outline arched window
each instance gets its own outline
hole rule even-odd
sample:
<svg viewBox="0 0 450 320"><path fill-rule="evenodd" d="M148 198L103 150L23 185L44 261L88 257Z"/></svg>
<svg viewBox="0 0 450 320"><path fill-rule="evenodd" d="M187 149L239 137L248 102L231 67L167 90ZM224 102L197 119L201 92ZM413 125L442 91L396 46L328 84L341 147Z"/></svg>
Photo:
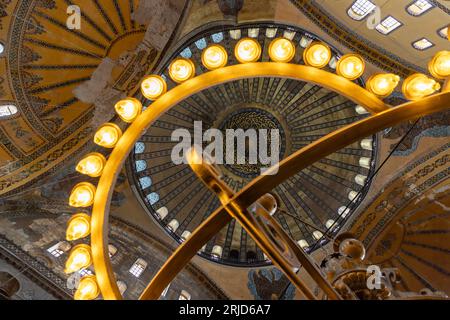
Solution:
<svg viewBox="0 0 450 320"><path fill-rule="evenodd" d="M187 291L183 290L181 292L178 300L191 300L191 296Z"/></svg>
<svg viewBox="0 0 450 320"><path fill-rule="evenodd" d="M253 251L248 251L247 254L247 261L251 263L252 262L256 261L257 260L257 256L255 252Z"/></svg>
<svg viewBox="0 0 450 320"><path fill-rule="evenodd" d="M350 17L355 20L362 20L376 8L376 5L370 1L366 0L358 0L353 3L353 4L348 10L347 12Z"/></svg>
<svg viewBox="0 0 450 320"><path fill-rule="evenodd" d="M147 168L147 164L145 160L137 160L135 163L136 167L136 171L139 172L140 172L146 169Z"/></svg>
<svg viewBox="0 0 450 320"><path fill-rule="evenodd" d="M147 267L148 265L146 261L140 258L138 258L132 266L129 271L129 272L137 278L142 274Z"/></svg>
<svg viewBox="0 0 450 320"><path fill-rule="evenodd" d="M114 245L110 244L108 244L108 250L110 259L111 258L116 254L118 250Z"/></svg>
<svg viewBox="0 0 450 320"><path fill-rule="evenodd" d="M51 255L57 258L61 256L64 253L70 250L71 248L70 244L68 242L64 241L61 241L46 250L51 254Z"/></svg>
<svg viewBox="0 0 450 320"><path fill-rule="evenodd" d="M9 117L18 113L18 110L16 106L11 104L3 104L5 105L0 105L0 119L6 117L4 118Z"/></svg>
<svg viewBox="0 0 450 320"><path fill-rule="evenodd" d="M235 260L236 262L239 258L239 251L235 249L234 249L230 251L229 254L229 259L231 260Z"/></svg>
<svg viewBox="0 0 450 320"><path fill-rule="evenodd" d="M239 29L235 29L237 30L230 30L229 33L231 38L235 40L237 40L241 38L241 30Z"/></svg>
<svg viewBox="0 0 450 320"><path fill-rule="evenodd" d="M188 59L192 57L192 53L189 47L186 47L180 54L182 57Z"/></svg>
<svg viewBox="0 0 450 320"><path fill-rule="evenodd" d="M420 51L421 51L425 50L434 46L434 45L431 41L426 38L422 38L412 43L412 46L416 49Z"/></svg>
<svg viewBox="0 0 450 320"><path fill-rule="evenodd" d="M151 178L149 177L143 177L139 179L140 184L142 189L145 189L151 186L152 182Z"/></svg>
<svg viewBox="0 0 450 320"><path fill-rule="evenodd" d="M149 194L148 193L147 198L150 203L150 205L153 205L159 201L159 195L157 193L153 192Z"/></svg>
<svg viewBox="0 0 450 320"><path fill-rule="evenodd" d="M0 272L0 300L6 299L10 299L18 292L20 288L20 284L19 282L14 276L7 272Z"/></svg>
<svg viewBox="0 0 450 320"><path fill-rule="evenodd" d="M415 1L407 7L407 11L410 15L415 16L419 16L423 14L434 7L429 1L425 0L418 0L416 1Z"/></svg>
<svg viewBox="0 0 450 320"><path fill-rule="evenodd" d="M249 29L248 30L248 36L252 38L257 38L259 34L259 28L251 28Z"/></svg>
<svg viewBox="0 0 450 320"><path fill-rule="evenodd" d="M223 33L221 32L217 33L216 33L211 36L212 40L216 43L221 43L219 42L223 41Z"/></svg>
<svg viewBox="0 0 450 320"><path fill-rule="evenodd" d="M267 28L266 31L266 36L267 38L271 38L275 37L277 32L277 28Z"/></svg>
<svg viewBox="0 0 450 320"><path fill-rule="evenodd" d="M144 152L145 150L145 143L141 142L137 142L135 146L135 152L136 154L140 154Z"/></svg>
<svg viewBox="0 0 450 320"><path fill-rule="evenodd" d="M448 26L446 27L444 27L438 30L438 32L439 36L440 36L445 39L447 39L448 35Z"/></svg>
<svg viewBox="0 0 450 320"><path fill-rule="evenodd" d="M204 50L202 49L206 48L207 44L205 39L203 38L198 40L195 43L195 44L199 50Z"/></svg>
<svg viewBox="0 0 450 320"><path fill-rule="evenodd" d="M167 294L170 287L170 282L169 284L164 290L161 294L161 297L165 297Z"/></svg>
<svg viewBox="0 0 450 320"><path fill-rule="evenodd" d="M119 281L121 280L117 281L117 285L122 296L124 294L127 289L127 286L125 282L123 281Z"/></svg>
<svg viewBox="0 0 450 320"><path fill-rule="evenodd" d="M401 26L402 26L402 23L392 16L388 16L376 26L376 30L381 33L385 35L389 34L390 33Z"/></svg>

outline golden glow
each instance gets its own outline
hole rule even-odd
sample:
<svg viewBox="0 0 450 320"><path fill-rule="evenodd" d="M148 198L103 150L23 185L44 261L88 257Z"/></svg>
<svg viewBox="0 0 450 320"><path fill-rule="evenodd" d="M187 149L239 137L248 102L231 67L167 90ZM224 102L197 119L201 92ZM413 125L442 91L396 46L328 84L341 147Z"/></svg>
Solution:
<svg viewBox="0 0 450 320"><path fill-rule="evenodd" d="M74 295L74 299L77 300L93 300L97 298L100 293L99 287L97 283L96 278L94 275L87 275L82 278Z"/></svg>
<svg viewBox="0 0 450 320"><path fill-rule="evenodd" d="M180 83L190 79L195 76L195 68L194 64L191 60L183 58L178 58L171 63L169 67L169 75L174 82Z"/></svg>
<svg viewBox="0 0 450 320"><path fill-rule="evenodd" d="M291 41L287 39L283 38L278 38L273 40L270 44L268 49L269 55L272 61L278 62L282 62L286 63L291 61L294 58L295 54L295 47Z"/></svg>
<svg viewBox="0 0 450 320"><path fill-rule="evenodd" d="M136 117L141 114L142 110L142 105L140 101L134 98L127 98L125 99L120 101L116 103L115 108L116 112L124 122L130 123L133 122Z"/></svg>
<svg viewBox="0 0 450 320"><path fill-rule="evenodd" d="M92 205L93 204L96 188L95 186L90 183L86 182L82 182L78 184L72 189L69 199L69 205L73 207L88 207Z"/></svg>
<svg viewBox="0 0 450 320"><path fill-rule="evenodd" d="M364 72L365 68L365 64L363 59L359 55L353 54L347 54L340 58L337 64L336 69L337 74L350 80L354 80L360 77Z"/></svg>
<svg viewBox="0 0 450 320"><path fill-rule="evenodd" d="M70 253L69 257L66 262L64 273L68 274L79 271L79 270L84 269L88 267L92 264L91 249L89 245L83 244L79 244L72 249Z"/></svg>
<svg viewBox="0 0 450 320"><path fill-rule="evenodd" d="M74 215L73 215L69 221L68 220L68 224L66 232L66 238L68 241L72 241L80 239L86 237L90 234L90 218L87 214L83 213L79 213Z"/></svg>
<svg viewBox="0 0 450 320"><path fill-rule="evenodd" d="M400 80L400 76L393 74L375 74L370 77L367 82L366 87L369 91L380 97L386 97L390 95L394 90L397 86Z"/></svg>
<svg viewBox="0 0 450 320"><path fill-rule="evenodd" d="M430 78L423 74L417 74L410 75L403 83L402 90L405 97L409 100L418 100L432 94L440 89L440 84L435 81L435 80Z"/></svg>
<svg viewBox="0 0 450 320"><path fill-rule="evenodd" d="M257 62L256 61L260 59L261 53L261 47L258 41L255 40L250 38L243 38L236 44L234 52L237 60L241 63Z"/></svg>
<svg viewBox="0 0 450 320"><path fill-rule="evenodd" d="M114 148L114 147L122 135L122 131L116 124L112 123L105 123L98 129L94 136L94 143L103 147L108 148Z"/></svg>
<svg viewBox="0 0 450 320"><path fill-rule="evenodd" d="M144 96L148 99L151 100L155 100L167 91L167 85L165 81L161 76L157 75L151 75L144 78L141 84L141 91Z"/></svg>
<svg viewBox="0 0 450 320"><path fill-rule="evenodd" d="M202 55L202 63L208 70L212 70L217 69L223 67L227 64L228 58L227 52L226 51L222 46L218 45L212 45L203 50Z"/></svg>
<svg viewBox="0 0 450 320"><path fill-rule="evenodd" d="M87 155L81 160L79 162L76 167L76 171L82 174L89 175L87 176L94 177L99 177L101 174L103 170L104 166L106 162L106 159L102 154L94 152L95 153L90 153Z"/></svg>
<svg viewBox="0 0 450 320"><path fill-rule="evenodd" d="M322 68L326 66L329 62L331 58L331 51L329 47L325 44L320 42L312 42L303 52L303 59L306 64L313 67Z"/></svg>
<svg viewBox="0 0 450 320"><path fill-rule="evenodd" d="M433 58L428 64L428 68L433 77L437 78L438 79L444 79L448 77L450 77L450 51L441 51L436 53L436 54Z"/></svg>
<svg viewBox="0 0 450 320"><path fill-rule="evenodd" d="M99 192L92 209L91 236L92 251L96 272L103 298L108 299L121 299L122 297L116 283L114 272L111 267L110 260L105 242L107 238L107 224L110 213L109 206L110 197L113 191L111 187L117 178L116 173L122 169L123 161L128 155L126 150L130 150L142 134L143 130L151 125L164 113L181 101L207 88L243 78L260 77L284 77L313 83L330 89L349 98L356 103L363 106L372 113L377 113L391 110L385 103L363 88L350 81L342 81L342 78L332 73L298 64L283 64L271 62L259 62L257 63L237 64L209 72L202 73L193 80L176 86L166 93L164 97L153 102L128 128L112 152L108 160L108 164L105 168L98 186ZM166 283L159 292L159 286L154 290L150 290L158 297L167 285ZM188 241L196 240L199 235L193 232ZM185 266L185 260L181 260L178 265ZM222 224L215 221L211 220L214 225ZM222 212L226 216L230 216L223 211ZM224 216L219 213L219 218Z"/></svg>

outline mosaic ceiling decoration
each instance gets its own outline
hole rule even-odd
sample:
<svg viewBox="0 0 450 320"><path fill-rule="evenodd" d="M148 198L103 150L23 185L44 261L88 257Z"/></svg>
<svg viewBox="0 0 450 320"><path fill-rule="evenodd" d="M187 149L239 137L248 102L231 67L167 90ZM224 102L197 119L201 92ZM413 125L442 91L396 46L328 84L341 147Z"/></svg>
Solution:
<svg viewBox="0 0 450 320"><path fill-rule="evenodd" d="M0 105L12 104L18 108L17 113L0 121L0 194L7 194L25 186L41 175L51 173L87 142L98 125L106 119L96 119L113 115L113 103L134 89L143 75L156 61L158 54L168 39L157 38L158 32L146 36L147 26L137 22L147 19L137 0L122 1L114 0L25 0L21 1L2 1L0 19L2 26L0 33L0 41L6 50L0 56ZM70 29L66 24L69 15L66 8L74 4L80 8L80 28ZM170 6L166 2L154 7L154 15L163 17L165 11L179 16L184 1L178 1L178 6ZM170 34L176 20L166 27Z"/></svg>
<svg viewBox="0 0 450 320"><path fill-rule="evenodd" d="M186 231L192 232L219 204L218 200L194 174L188 165L175 165L171 159L172 148L179 142L170 140L174 129L183 128L194 134L194 121L203 121L203 132L209 128L218 128L223 132L227 129L278 129L280 137L280 160L313 141L338 128L362 118L361 108L340 95L313 84L282 78L262 77L238 80L207 89L181 102L158 119L140 140L130 158L130 165L135 186L139 189L138 193L149 212L176 240L182 241ZM364 194L363 186L374 165L376 137L368 137L365 141L353 144L309 167L275 189L272 193L281 207L275 217L296 241L304 240L311 249L320 237L320 229L324 234L332 220L343 222L363 197L354 198ZM282 25L260 24L243 26L239 29L211 30L191 39L175 54L193 59L197 68L197 74L204 72L200 60L200 51L210 43L219 43L228 49L229 60L235 59L231 50L239 39L248 36L256 38L265 49L273 38L284 34L290 36L297 45L297 59L299 60L305 45L314 39L313 35ZM235 265L262 265L270 263L241 226L233 221L204 247L201 255L223 263ZM260 173L261 164L248 164L219 165L224 179L236 192ZM262 61L269 61L267 52L263 49ZM168 79L165 68L162 75Z"/></svg>
<svg viewBox="0 0 450 320"><path fill-rule="evenodd" d="M446 143L435 150L419 158L410 164L401 172L397 174L375 198L352 223L349 230L362 240L368 249L367 253L369 262L383 267L399 269L404 289L410 291L418 291L424 288L434 291L443 291L448 294L450 272L448 265L450 250L450 222L449 218L450 204L449 190L450 186L448 178L450 173L449 164L450 159L449 152L450 145Z"/></svg>

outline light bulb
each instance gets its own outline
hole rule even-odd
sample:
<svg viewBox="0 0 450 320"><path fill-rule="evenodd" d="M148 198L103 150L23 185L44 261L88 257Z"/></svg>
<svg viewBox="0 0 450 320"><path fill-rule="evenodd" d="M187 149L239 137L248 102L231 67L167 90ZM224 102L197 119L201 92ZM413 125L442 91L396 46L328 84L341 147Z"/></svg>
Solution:
<svg viewBox="0 0 450 320"><path fill-rule="evenodd" d="M440 89L440 84L435 81L435 80L430 78L423 74L413 74L406 79L403 83L402 90L405 97L409 100L418 100L432 94Z"/></svg>
<svg viewBox="0 0 450 320"><path fill-rule="evenodd" d="M295 54L295 47L291 41L287 39L283 38L278 38L273 40L270 44L268 49L271 60L277 62L282 62L286 63L291 61L294 58Z"/></svg>
<svg viewBox="0 0 450 320"><path fill-rule="evenodd" d="M165 81L161 76L157 75L151 75L144 78L141 84L141 91L144 96L148 99L151 100L155 100L167 91L167 85Z"/></svg>
<svg viewBox="0 0 450 320"><path fill-rule="evenodd" d="M237 60L241 63L245 63L254 62L258 60L260 58L261 54L261 48L260 44L256 40L249 38L243 38L236 44L234 52Z"/></svg>
<svg viewBox="0 0 450 320"><path fill-rule="evenodd" d="M228 56L226 51L222 46L218 45L212 45L203 50L202 55L202 62L205 67L210 70L212 70L220 68L225 66L226 65L228 60Z"/></svg>
<svg viewBox="0 0 450 320"><path fill-rule="evenodd" d="M93 300L97 298L100 293L99 287L97 283L96 278L94 275L88 275L83 277L80 281L77 289L74 295L74 299L77 300Z"/></svg>
<svg viewBox="0 0 450 320"><path fill-rule="evenodd" d="M337 64L336 69L337 74L350 80L354 80L360 77L364 72L365 68L365 64L363 59L359 55L353 54L346 54L340 58Z"/></svg>
<svg viewBox="0 0 450 320"><path fill-rule="evenodd" d="M68 222L68 224L66 232L66 238L68 241L72 241L80 239L85 237L89 235L90 233L90 218L87 214L83 213L74 214Z"/></svg>
<svg viewBox="0 0 450 320"><path fill-rule="evenodd" d="M91 177L99 177L101 174L103 170L104 166L106 162L106 159L102 154L94 152L87 155L81 160L78 163L76 167L76 171L87 175Z"/></svg>
<svg viewBox="0 0 450 320"><path fill-rule="evenodd" d="M83 244L79 244L72 249L70 253L69 257L66 262L64 273L68 274L84 269L88 267L92 264L91 249L89 245Z"/></svg>
<svg viewBox="0 0 450 320"><path fill-rule="evenodd" d="M194 64L191 60L183 58L178 58L171 63L169 67L169 75L174 82L180 83L188 80L192 78L195 74L195 68Z"/></svg>
<svg viewBox="0 0 450 320"><path fill-rule="evenodd" d="M115 109L120 118L124 121L128 123L132 122L141 114L142 110L142 105L140 101L134 98L126 98L126 99L118 101L115 106Z"/></svg>
<svg viewBox="0 0 450 320"><path fill-rule="evenodd" d="M450 77L450 51L440 51L436 53L436 54L428 64L428 68L432 76L438 79L444 79L448 77Z"/></svg>
<svg viewBox="0 0 450 320"><path fill-rule="evenodd" d="M380 97L386 97L390 95L394 90L397 86L400 80L400 76L393 74L373 74L368 80L366 85L366 89L376 95Z"/></svg>
<svg viewBox="0 0 450 320"><path fill-rule="evenodd" d="M331 52L330 48L326 45L320 42L313 42L303 51L303 59L306 64L313 67L322 68L326 66L329 62L331 58Z"/></svg>
<svg viewBox="0 0 450 320"><path fill-rule="evenodd" d="M113 148L121 137L122 133L121 129L115 124L113 123L106 123L100 127L97 131L94 136L94 143L103 147L108 148Z"/></svg>
<svg viewBox="0 0 450 320"><path fill-rule="evenodd" d="M82 182L78 184L72 189L69 199L69 205L73 207L88 207L93 204L95 195L96 187L90 183L86 182Z"/></svg>

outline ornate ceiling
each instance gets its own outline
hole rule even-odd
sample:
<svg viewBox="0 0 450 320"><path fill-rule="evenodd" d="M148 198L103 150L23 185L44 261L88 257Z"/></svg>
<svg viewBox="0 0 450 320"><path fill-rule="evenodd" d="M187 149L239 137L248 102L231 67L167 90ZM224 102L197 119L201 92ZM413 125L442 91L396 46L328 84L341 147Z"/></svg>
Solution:
<svg viewBox="0 0 450 320"><path fill-rule="evenodd" d="M8 0L0 2L1 18L0 42L7 48L0 56L0 104L11 103L17 106L20 111L14 116L0 122L1 134L0 161L1 171L0 194L6 194L29 183L38 176L49 173L67 162L70 156L86 144L96 126L114 116L110 106L118 99L134 89L145 72L156 62L159 52L165 45L175 25L173 21L167 24L163 35L158 35L158 30L153 27L161 21L149 22L155 33L146 36L148 20L145 6L139 6L136 0L124 1L110 0L106 1L36 0L12 1ZM175 5L168 3L158 4L154 9L154 17L179 16L185 1L175 1ZM66 22L69 16L66 12L69 5L78 5L81 11L81 29L67 29Z"/></svg>
<svg viewBox="0 0 450 320"><path fill-rule="evenodd" d="M174 219L180 224L173 236L179 240L184 231L192 232L219 204L218 199L208 190L187 165L174 165L171 158L172 149L179 141L171 141L171 133L178 128L184 128L194 134L194 121L203 121L203 132L210 128L227 129L278 129L280 133L280 160L311 142L341 127L364 117L356 112L356 104L335 93L316 85L284 78L251 78L228 83L205 90L183 101L159 118L145 134L137 145L131 163L134 179L143 203L164 228ZM346 215L355 208L362 197L352 202L348 198L360 191L365 182L360 179L368 176L375 162L375 154L372 150L375 137L369 139L368 146L363 146L358 142L320 161L297 175L273 191L282 209L275 217L296 241L306 240L310 246L316 243L311 225L325 233L327 220L341 220L342 208L349 206ZM273 38L290 32L298 52L295 59L299 60L303 49L300 44L302 38L313 36L295 28L272 24L244 25L237 29L214 28L192 38L178 50L178 54L191 58L198 67L197 74L204 72L200 59L201 50L210 43L220 43L226 47L231 63L235 63L232 50L239 39L255 32L262 47L266 48ZM268 263L254 242L238 224L233 222L208 243L202 255L209 256L215 245L223 247L222 263L249 265ZM245 165L220 165L225 180L235 191L239 190L259 174L261 165L250 165L247 161ZM160 210L169 212L162 220L157 216ZM264 49L262 61L268 61L268 53ZM163 75L169 79L164 70Z"/></svg>
<svg viewBox="0 0 450 320"><path fill-rule="evenodd" d="M187 47L198 65L202 37L209 43L216 40L231 49L235 41L229 37L229 28L237 21L232 12L222 12L214 0L194 0L185 7L185 0L20 0L1 0L0 8L0 105L13 104L19 108L16 115L0 119L0 195L1 215L0 228L4 237L0 237L0 248L11 250L0 252L1 257L20 257L17 266L34 266L29 272L48 276L46 288L65 288L53 293L60 298L67 297L61 260L44 268L49 259L46 249L53 242L62 239L68 212L67 197L70 188L80 177L74 175L73 164L82 148L91 149L89 142L97 126L113 117L113 103L121 97L133 94L143 75L155 69L166 75L167 62ZM136 161L145 160L147 169L133 173L129 180L139 188L138 196L150 214L165 205L170 215L158 223L164 228L173 217L182 225L172 237L178 241L183 230L191 231L219 204L185 166L174 167L169 163L170 133L172 128L184 127L192 131L193 120L202 120L209 126L225 129L236 125L278 127L284 138L282 156L286 156L302 146L336 128L361 117L351 102L329 91L310 84L277 78L261 78L238 81L206 90L184 101L162 117L143 137L144 152L135 152L130 159L130 168L136 169ZM387 130L374 142L381 161L405 133L410 132L393 154L394 163L411 163L402 172L392 164L376 178L362 204L354 210L355 220L348 221L352 232L365 241L371 261L386 267L398 267L405 282L405 290L418 290L424 287L448 291L448 235L450 228L448 218L448 141L449 129L448 112L424 118L410 131L410 122ZM361 53L368 62L368 68L377 68L404 76L426 69L425 63L438 50L448 49L448 43L435 32L449 21L449 2L431 1L436 7L420 17L409 16L404 9L411 1L374 1L382 7L382 17L393 12L404 25L387 37L346 16L352 0L268 0L267 6L261 6L261 0L244 0L237 22L276 21L303 27L310 37L317 33L344 53L351 51ZM362 188L354 179L358 174L368 176L370 168L360 167L360 157L369 159L368 163L374 166L375 154L355 144L322 160L273 191L284 211L275 217L295 240L304 239L314 245L313 229L304 225L299 219L324 230L327 219L336 219L349 202L348 193ZM254 269L224 268L219 265L214 275L229 272L229 277L220 280L220 286L237 297L252 298L243 284L247 282L255 297L268 297L264 292L286 287L289 281L275 269ZM166 256L168 245L144 234L155 230L141 230L113 217L113 237L123 252L136 245L133 253L116 261L115 269L125 275L131 260L145 254L149 262L156 255ZM209 257L214 244L224 247L221 263L258 266L267 263L261 252L237 224L232 223L208 244L202 256ZM228 181L236 191L251 178L257 167L221 167ZM212 288L203 297L225 297L204 274L191 268L181 284ZM82 13L81 30L66 29L67 7L72 4L79 5ZM424 51L416 51L410 43L421 36L429 37L436 46ZM122 208L127 199L121 192L122 183L113 197L113 209ZM129 281L129 294L136 296L145 282ZM134 208L128 222L136 216L147 217L141 208ZM211 30L211 25L221 25L218 29L193 38L197 31ZM142 177L151 177L151 187L141 188ZM158 192L159 200L151 205L146 196ZM258 39L267 46L263 23ZM15 196L36 182L37 187L24 195ZM402 98L397 94L389 103L396 105ZM178 23L186 36L180 39ZM294 35L298 44L303 30ZM56 218L55 213L66 213Z"/></svg>
<svg viewBox="0 0 450 320"><path fill-rule="evenodd" d="M450 183L448 179L449 171L449 144L445 143L435 150L415 160L395 176L368 206L364 207L360 214L353 222L348 230L362 240L368 250L368 259L371 263L385 267L399 268L402 279L402 285L406 291L418 291L423 288L427 288L433 291L438 290L449 293L450 285L449 281L450 271L448 262L450 257L450 220L449 210L450 200L449 193Z"/></svg>

